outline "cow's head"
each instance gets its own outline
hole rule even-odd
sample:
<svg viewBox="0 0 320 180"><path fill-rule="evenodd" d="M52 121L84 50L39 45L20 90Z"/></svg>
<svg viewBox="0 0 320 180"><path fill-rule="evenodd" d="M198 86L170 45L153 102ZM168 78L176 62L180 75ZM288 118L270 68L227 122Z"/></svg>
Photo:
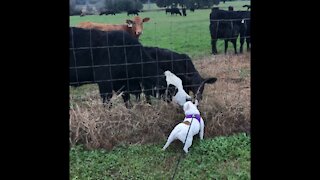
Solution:
<svg viewBox="0 0 320 180"><path fill-rule="evenodd" d="M126 20L127 25L131 30L132 35L134 35L137 39L142 34L143 30L143 24L144 22L148 22L150 19L149 17L141 19L139 16L135 16L133 20Z"/></svg>

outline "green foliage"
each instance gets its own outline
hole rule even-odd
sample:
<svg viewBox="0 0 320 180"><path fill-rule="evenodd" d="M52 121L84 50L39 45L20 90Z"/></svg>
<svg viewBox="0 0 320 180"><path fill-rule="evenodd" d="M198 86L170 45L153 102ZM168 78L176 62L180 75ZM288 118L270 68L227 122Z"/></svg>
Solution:
<svg viewBox="0 0 320 180"><path fill-rule="evenodd" d="M181 155L182 151L182 142L172 143L166 151L161 150L163 144L153 145L135 145L119 147L109 152L102 150L87 151L81 146L72 147L70 151L70 179L169 179L173 174L178 159ZM227 137L218 137L211 139L207 139L200 141L199 138L194 138L193 144L190 149L189 154L183 154L175 179L250 179L250 136L243 133Z"/></svg>

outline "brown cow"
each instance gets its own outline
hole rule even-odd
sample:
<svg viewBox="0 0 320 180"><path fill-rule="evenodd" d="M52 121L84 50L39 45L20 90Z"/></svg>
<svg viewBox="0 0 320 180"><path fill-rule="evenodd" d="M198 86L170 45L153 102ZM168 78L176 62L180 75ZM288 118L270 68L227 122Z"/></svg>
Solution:
<svg viewBox="0 0 320 180"><path fill-rule="evenodd" d="M132 19L134 20L126 20L126 23L128 24L115 24L117 25L111 24L96 23L90 22L83 22L78 25L78 27L86 29L95 29L105 31L113 31L115 30L126 31L134 37L138 39L140 38L138 37L142 34L143 28L143 24L144 22L148 22L151 19L147 17L147 18L142 19L138 16L136 16Z"/></svg>

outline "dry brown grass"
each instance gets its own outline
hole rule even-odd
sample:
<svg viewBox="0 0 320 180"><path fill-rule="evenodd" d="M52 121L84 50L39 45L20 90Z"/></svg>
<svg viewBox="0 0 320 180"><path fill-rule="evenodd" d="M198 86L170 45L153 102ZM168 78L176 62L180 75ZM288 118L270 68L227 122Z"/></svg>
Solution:
<svg viewBox="0 0 320 180"><path fill-rule="evenodd" d="M126 108L121 97L114 95L112 99L113 104L112 108L103 107L96 88L90 88L90 91L85 91L80 100L73 89L70 95L70 141L71 145L78 144L83 144L90 149L98 148L111 149L115 146L121 144L125 144L140 143L138 144L164 142L175 125L184 119L183 111L178 106L161 101L155 100L151 106L144 102L136 102L133 99L133 105L131 109ZM242 55L225 55L211 56L204 59L194 61L195 66L203 77L217 77L218 79L216 83L212 85L206 85L204 90L203 99L198 107L205 122L205 138L208 138L223 135L228 135L239 132L245 132L250 133L250 54L246 53Z"/></svg>

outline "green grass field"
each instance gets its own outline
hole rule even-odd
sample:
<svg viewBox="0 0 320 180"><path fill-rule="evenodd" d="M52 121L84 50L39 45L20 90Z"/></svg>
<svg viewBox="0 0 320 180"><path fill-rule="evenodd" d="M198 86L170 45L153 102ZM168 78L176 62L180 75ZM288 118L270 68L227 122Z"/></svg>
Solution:
<svg viewBox="0 0 320 180"><path fill-rule="evenodd" d="M171 49L179 52L188 54L191 58L196 59L210 55L211 51L211 40L209 29L209 15L211 11L210 9L198 9L194 12L187 11L187 17L166 15L164 11L146 12L139 13L141 17L151 17L150 21L144 24L144 32L140 39L141 43L146 46L154 46ZM128 17L126 13L122 13L114 16L109 15L107 16L92 15L83 17L77 16L70 16L70 26L75 26L81 22L85 21L89 21L103 23L124 24L126 19L131 19L132 16ZM238 1L234 2L228 2L220 4L221 9L226 8L231 5L234 6L234 10L244 10L246 9L241 7L245 4L250 4L250 1ZM217 46L219 54L224 52L224 40L218 40ZM228 53L234 53L233 47L231 43L229 43ZM239 38L237 45L239 51Z"/></svg>
<svg viewBox="0 0 320 180"><path fill-rule="evenodd" d="M179 157L181 156L182 148L182 142L177 142L170 145L166 151L160 150L164 144L150 145L135 145L118 147L109 152L102 150L86 151L80 146L71 148L70 155L70 179L84 179L86 180L95 179L171 179ZM196 180L209 179L250 179L250 136L243 133L227 137L218 137L211 139L205 139L201 141L197 138L195 138L188 154L182 156L175 179L192 179Z"/></svg>

